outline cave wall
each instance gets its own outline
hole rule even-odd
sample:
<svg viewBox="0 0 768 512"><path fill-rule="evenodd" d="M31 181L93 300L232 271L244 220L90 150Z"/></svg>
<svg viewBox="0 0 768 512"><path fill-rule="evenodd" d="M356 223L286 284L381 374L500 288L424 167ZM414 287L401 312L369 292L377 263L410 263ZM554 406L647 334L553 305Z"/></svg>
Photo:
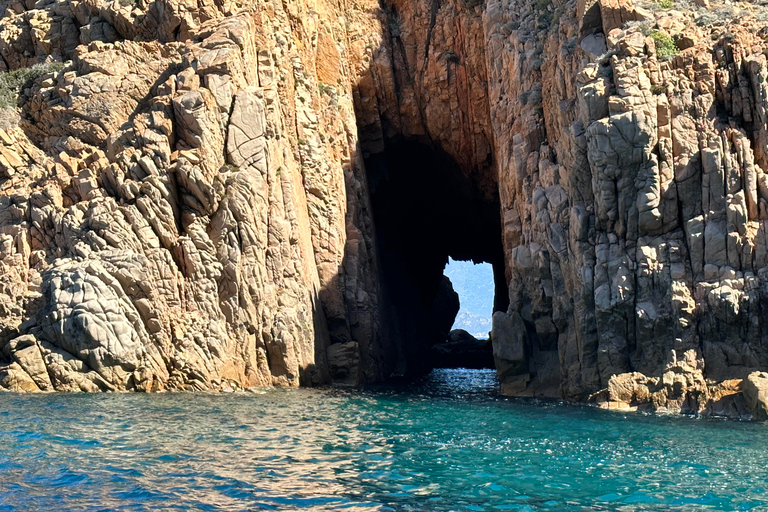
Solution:
<svg viewBox="0 0 768 512"><path fill-rule="evenodd" d="M740 380L751 370L768 368L768 344L762 311L768 263L766 153L766 45L759 4L709 2L719 20L690 7L667 9L625 1L426 0L346 3L321 0L197 2L1 3L0 66L14 70L50 59L72 61L27 84L20 94L20 116L4 115L0 143L0 305L1 385L14 389L212 389L263 384L288 385L377 381L417 365L419 336L404 334L405 307L393 298L384 250L394 240L376 213L379 164L422 151L452 171L462 185L481 209L498 208L496 220L473 220L483 240L413 256L413 269L425 264L427 280L416 287L421 312L439 282L436 262L448 254L494 262L499 290L493 337L502 389L507 394L555 396L629 406L699 410L738 393ZM489 256L477 255L493 225L502 233ZM423 182L435 172L414 176L412 195L428 194ZM660 56L665 35L674 39L678 55ZM413 317L416 333L428 323Z"/></svg>

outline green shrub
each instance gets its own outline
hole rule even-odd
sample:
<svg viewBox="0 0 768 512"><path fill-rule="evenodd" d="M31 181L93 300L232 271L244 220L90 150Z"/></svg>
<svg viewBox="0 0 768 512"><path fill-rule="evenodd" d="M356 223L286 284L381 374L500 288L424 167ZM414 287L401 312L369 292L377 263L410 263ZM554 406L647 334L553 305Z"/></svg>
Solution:
<svg viewBox="0 0 768 512"><path fill-rule="evenodd" d="M322 82L318 82L318 90L321 95L324 94L333 95L335 91L335 89L333 85L327 84Z"/></svg>
<svg viewBox="0 0 768 512"><path fill-rule="evenodd" d="M673 39L667 35L659 31L653 31L650 35L655 44L657 57L660 59L665 60L670 59L679 54L679 50L676 45Z"/></svg>
<svg viewBox="0 0 768 512"><path fill-rule="evenodd" d="M4 73L0 73L0 108L5 109L14 108L17 106L20 93L25 88L45 74L63 69L63 63L48 63L46 64L36 64L28 68L22 68Z"/></svg>
<svg viewBox="0 0 768 512"><path fill-rule="evenodd" d="M675 7L675 3L674 0L658 0L658 5L663 9L671 9Z"/></svg>

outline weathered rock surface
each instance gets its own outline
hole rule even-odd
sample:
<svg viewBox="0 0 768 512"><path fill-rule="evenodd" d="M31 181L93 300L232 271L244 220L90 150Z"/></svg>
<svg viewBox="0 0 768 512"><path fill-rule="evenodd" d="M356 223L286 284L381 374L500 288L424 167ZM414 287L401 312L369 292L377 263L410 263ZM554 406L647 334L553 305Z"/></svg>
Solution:
<svg viewBox="0 0 768 512"><path fill-rule="evenodd" d="M0 22L0 67L16 69L49 59L67 61L65 68L24 86L19 125L0 132L0 386L24 391L201 389L375 381L422 367L424 352L405 345L404 304L389 300L379 263L391 248L372 210L371 158L392 150L403 140L433 148L453 159L472 195L500 208L500 289L493 331L493 353L504 393L596 401L604 406L762 417L754 371L768 370L768 230L768 31L762 6L746 2L668 9L621 0L532 2L528 0L362 1L344 5L318 0L239 2L95 2L6 2ZM431 280L418 311L431 311L441 283ZM418 331L442 337L448 327L439 322ZM465 259L485 258L468 247L457 249ZM439 266L448 253L427 262ZM417 252L391 258L420 258Z"/></svg>
<svg viewBox="0 0 768 512"><path fill-rule="evenodd" d="M602 2L578 7L584 15L571 20L561 16L556 30L527 30L544 37L525 41L520 28L488 49L498 77L489 81L493 116L511 300L510 313L521 315L528 333L526 364L516 376L506 372L502 382L529 382L513 394L548 394L546 387L537 392L537 382L555 376L558 396L580 400L602 388L599 403L713 415L726 394L754 368L765 368L767 362L763 306L764 232L760 186L765 172L763 129L758 111L763 111L765 60L757 49L765 44L756 15L760 9L748 4L738 4L744 18L709 21L692 11L658 10L650 13L629 2ZM498 22L512 18L503 2L490 2L485 10L486 32L502 35ZM653 35L662 33L678 40L679 54L671 58L657 57ZM541 101L534 111L509 96L539 87ZM606 55L591 53L583 44L587 36L597 32L606 36ZM521 50L529 45L548 57L535 63ZM508 338L494 332L494 343L519 345L517 337ZM516 76L506 71L511 65L524 72ZM530 20L532 14L518 9L519 17Z"/></svg>
<svg viewBox="0 0 768 512"><path fill-rule="evenodd" d="M330 382L328 345L341 341L358 360L363 349L372 353L361 367L370 381L383 378L377 357L375 315L376 285L369 233L357 230L366 209L366 187L359 157L348 66L340 60L319 64L338 77L320 93L316 47L295 43L344 30L340 15L320 23L312 6L272 4L247 9L238 4L118 3L120 2L12 4L0 21L0 50L11 69L52 58L71 61L63 71L41 78L25 91L19 127L2 132L0 191L0 344L4 353L3 387L22 390L106 390L212 389L259 385L309 385ZM54 19L47 32L36 29L39 19ZM293 27L288 18L305 20Z"/></svg>

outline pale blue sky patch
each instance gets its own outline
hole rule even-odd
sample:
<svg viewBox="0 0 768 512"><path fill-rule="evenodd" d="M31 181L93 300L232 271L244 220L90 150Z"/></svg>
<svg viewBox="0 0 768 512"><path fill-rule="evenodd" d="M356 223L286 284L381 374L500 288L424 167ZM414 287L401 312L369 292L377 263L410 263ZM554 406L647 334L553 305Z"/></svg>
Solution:
<svg viewBox="0 0 768 512"><path fill-rule="evenodd" d="M475 264L470 261L457 261L450 259L443 272L451 281L454 289L459 295L461 308L452 329L463 329L478 338L486 339L491 328L491 319L493 311L494 289L493 269L491 265L487 263Z"/></svg>

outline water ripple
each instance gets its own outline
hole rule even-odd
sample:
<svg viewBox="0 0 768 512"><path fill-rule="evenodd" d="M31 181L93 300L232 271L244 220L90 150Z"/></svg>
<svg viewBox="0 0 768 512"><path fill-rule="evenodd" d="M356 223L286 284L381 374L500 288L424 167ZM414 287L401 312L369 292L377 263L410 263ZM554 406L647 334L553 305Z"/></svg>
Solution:
<svg viewBox="0 0 768 512"><path fill-rule="evenodd" d="M112 510L235 511L280 510L409 511L768 510L768 466L764 463L768 438L767 425L620 414L555 403L504 399L498 396L492 371L441 370L410 387L374 387L361 392L330 389L270 390L257 394L174 394L28 395L0 394L0 512L65 510L90 511Z"/></svg>

